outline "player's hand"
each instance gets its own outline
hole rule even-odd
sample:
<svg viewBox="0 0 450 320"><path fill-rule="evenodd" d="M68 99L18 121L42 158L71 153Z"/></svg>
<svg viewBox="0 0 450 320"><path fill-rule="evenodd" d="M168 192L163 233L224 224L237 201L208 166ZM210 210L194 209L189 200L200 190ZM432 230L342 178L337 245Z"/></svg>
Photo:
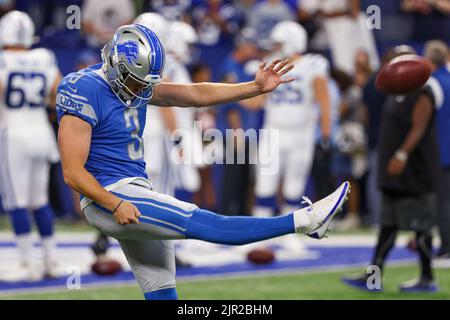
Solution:
<svg viewBox="0 0 450 320"><path fill-rule="evenodd" d="M138 218L141 214L136 206L135 206L131 203L127 201L123 201L113 214L116 223L123 225L130 224L138 224L139 222Z"/></svg>
<svg viewBox="0 0 450 320"><path fill-rule="evenodd" d="M388 175L393 176L397 176L403 173L404 170L406 166L406 161L403 161L394 156L390 160L387 167L387 171Z"/></svg>
<svg viewBox="0 0 450 320"><path fill-rule="evenodd" d="M315 154L315 158L316 156L317 160L330 162L329 161L331 160L329 160L331 152L331 146L329 138L325 137L322 137L316 147Z"/></svg>
<svg viewBox="0 0 450 320"><path fill-rule="evenodd" d="M329 153L329 152L331 148L331 143L329 137L327 137L323 136L320 140L319 144L320 148L323 153Z"/></svg>
<svg viewBox="0 0 450 320"><path fill-rule="evenodd" d="M280 84L290 82L294 80L294 77L283 77L286 73L293 69L294 65L290 63L289 59L281 60L283 59L275 59L268 65L266 65L266 62L262 62L259 66L258 70L255 77L255 82L257 86L258 86L262 93L267 93L272 91L280 85Z"/></svg>

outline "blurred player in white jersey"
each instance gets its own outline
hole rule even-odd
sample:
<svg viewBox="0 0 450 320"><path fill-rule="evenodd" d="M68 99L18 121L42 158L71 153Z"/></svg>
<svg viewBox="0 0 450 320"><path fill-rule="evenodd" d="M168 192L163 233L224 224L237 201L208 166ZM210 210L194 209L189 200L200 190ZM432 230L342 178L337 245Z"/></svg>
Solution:
<svg viewBox="0 0 450 320"><path fill-rule="evenodd" d="M173 181L174 172L170 160L170 153L173 144L170 139L171 133L177 129L177 123L174 108L164 108L148 105L146 117L146 123L151 125L146 125L143 136L144 142L144 157L147 164L146 171L152 181L153 190L174 196L175 188ZM165 19L161 14L152 12L139 15L134 21L134 23L140 24L153 30L157 35L163 44L167 44L170 31L170 22ZM167 62L171 61L171 58L167 55ZM166 74L165 81L170 81Z"/></svg>
<svg viewBox="0 0 450 320"><path fill-rule="evenodd" d="M193 193L197 192L200 187L200 176L198 171L198 167L202 161L202 144L200 128L194 127L195 113L198 111L194 108L188 108L174 107L178 129L180 129L176 137L181 142L176 146L179 152L172 154L181 157L174 159L179 163L174 163L174 178L175 196L184 201L192 202ZM186 67L190 62L192 58L191 46L197 41L197 35L193 27L185 22L176 21L171 23L167 46L167 60L165 73L169 81L179 83L191 83L192 81L189 73Z"/></svg>
<svg viewBox="0 0 450 320"><path fill-rule="evenodd" d="M34 25L29 16L23 12L13 11L3 16L0 22L0 41L2 48L0 55L0 126L1 138L0 143L1 151L0 172L3 202L6 210L10 215L12 224L16 237L21 260L27 279L37 279L43 275L56 276L56 246L53 235L53 211L49 205L48 194L50 163L59 161L59 156L54 133L49 122L46 107L55 103L56 90L61 78L53 53L43 48L31 49L34 39ZM44 273L40 273L33 264L32 253L33 244L31 236L30 210L33 214L42 240Z"/></svg>
<svg viewBox="0 0 450 320"><path fill-rule="evenodd" d="M275 149L278 155L270 154L270 149L266 140L267 136L261 135L259 154L270 155L269 160L279 156L279 169L272 173L265 172L261 165L257 164L256 183L256 205L253 214L260 217L273 215L277 207L277 194L280 182L282 182L282 192L284 203L282 212L292 212L301 200L310 172L314 152L316 127L320 123L322 143L325 147L329 145L330 127L330 105L328 89L328 62L324 57L314 54L304 54L307 48L307 35L303 27L294 22L286 21L277 24L272 31L270 39L276 49L276 54L289 59L296 66L291 74L295 77L294 81L273 91L267 98L265 108L266 110L263 129L279 131L279 142Z"/></svg>
<svg viewBox="0 0 450 320"><path fill-rule="evenodd" d="M183 159L175 159L178 163L174 163L172 157L182 153L202 156L201 139L199 134L195 134L196 149L192 149L194 114L193 108L167 107L163 108L155 106L149 104L147 108L146 123L143 136L144 142L144 158L147 164L146 171L151 181L153 190L170 195L175 195L180 199L186 201L192 201L192 193L197 191L200 187L200 178L197 168ZM164 82L191 83L191 78L184 64L189 61L190 53L189 46L196 41L196 34L194 29L189 25L183 22L169 22L159 13L144 13L137 17L134 22L145 26L153 30L167 49ZM176 266L188 266L187 262L175 256ZM186 133L181 137L176 137L177 129L181 129ZM173 139L183 141L175 147Z"/></svg>

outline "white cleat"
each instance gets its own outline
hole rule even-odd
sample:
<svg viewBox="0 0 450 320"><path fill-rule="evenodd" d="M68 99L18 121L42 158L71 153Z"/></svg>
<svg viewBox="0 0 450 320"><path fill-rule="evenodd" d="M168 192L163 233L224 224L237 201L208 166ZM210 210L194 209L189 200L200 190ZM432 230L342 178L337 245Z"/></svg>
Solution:
<svg viewBox="0 0 450 320"><path fill-rule="evenodd" d="M44 270L43 274L44 278L51 279L53 279L61 277L62 275L61 271L59 270L59 266L57 262L55 261L44 261Z"/></svg>
<svg viewBox="0 0 450 320"><path fill-rule="evenodd" d="M321 239L325 237L329 231L329 226L332 220L338 213L342 211L342 207L346 200L348 200L348 195L350 192L350 184L346 181L330 195L318 201L313 204L308 198L304 197L304 202L308 203L309 207L300 209L295 213L309 216L310 221L309 225L297 229L297 231L305 234L312 238Z"/></svg>
<svg viewBox="0 0 450 320"><path fill-rule="evenodd" d="M19 280L31 282L34 282L42 280L42 274L39 269L35 264L30 264L23 262L19 268L18 267Z"/></svg>

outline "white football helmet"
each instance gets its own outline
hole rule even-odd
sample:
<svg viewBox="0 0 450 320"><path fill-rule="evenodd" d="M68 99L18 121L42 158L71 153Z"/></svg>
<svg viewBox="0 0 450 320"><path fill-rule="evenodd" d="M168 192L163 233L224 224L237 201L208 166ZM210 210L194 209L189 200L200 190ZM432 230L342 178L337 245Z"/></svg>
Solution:
<svg viewBox="0 0 450 320"><path fill-rule="evenodd" d="M281 45L281 54L286 58L291 56L296 53L304 53L307 49L307 34L304 28L299 24L295 22L291 21L284 21L275 25L270 34L270 39L273 44L277 44Z"/></svg>
<svg viewBox="0 0 450 320"><path fill-rule="evenodd" d="M195 29L190 25L184 22L180 21L173 21L170 26L170 30L167 45L168 52L172 53L175 57L185 64L190 62L191 57L191 53L190 46L197 42L198 38Z"/></svg>
<svg viewBox="0 0 450 320"><path fill-rule="evenodd" d="M15 10L10 12L9 12L2 17L0 21L0 44L2 47L9 46L20 46L25 48L29 48L33 45L34 41L34 36L35 28L34 24L29 15L24 12Z"/></svg>
<svg viewBox="0 0 450 320"><path fill-rule="evenodd" d="M137 17L135 19L133 23L142 25L152 30L158 37L164 46L166 46L167 40L169 33L170 24L161 14L153 12L150 12L141 14Z"/></svg>

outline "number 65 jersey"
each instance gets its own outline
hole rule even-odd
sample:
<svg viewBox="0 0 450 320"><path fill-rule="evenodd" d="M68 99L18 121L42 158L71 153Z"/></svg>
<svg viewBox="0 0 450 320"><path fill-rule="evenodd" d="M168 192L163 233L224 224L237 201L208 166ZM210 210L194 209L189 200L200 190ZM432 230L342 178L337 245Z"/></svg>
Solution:
<svg viewBox="0 0 450 320"><path fill-rule="evenodd" d="M127 108L111 89L101 69L101 64L97 64L80 71L69 74L63 79L58 89L56 101L58 122L65 116L69 115L77 117L88 123L92 127L91 146L85 168L98 180L103 187L111 186L121 180L128 178L146 178L142 135L144 128L146 116L146 107L132 108Z"/></svg>
<svg viewBox="0 0 450 320"><path fill-rule="evenodd" d="M290 76L295 77L294 81L280 86L271 93L270 93L266 103L265 127L272 128L301 130L307 128L314 130L318 120L319 112L319 108L315 100L313 82L316 77L328 77L328 63L326 59L320 55L314 54L305 54L292 63L296 66L290 72Z"/></svg>

